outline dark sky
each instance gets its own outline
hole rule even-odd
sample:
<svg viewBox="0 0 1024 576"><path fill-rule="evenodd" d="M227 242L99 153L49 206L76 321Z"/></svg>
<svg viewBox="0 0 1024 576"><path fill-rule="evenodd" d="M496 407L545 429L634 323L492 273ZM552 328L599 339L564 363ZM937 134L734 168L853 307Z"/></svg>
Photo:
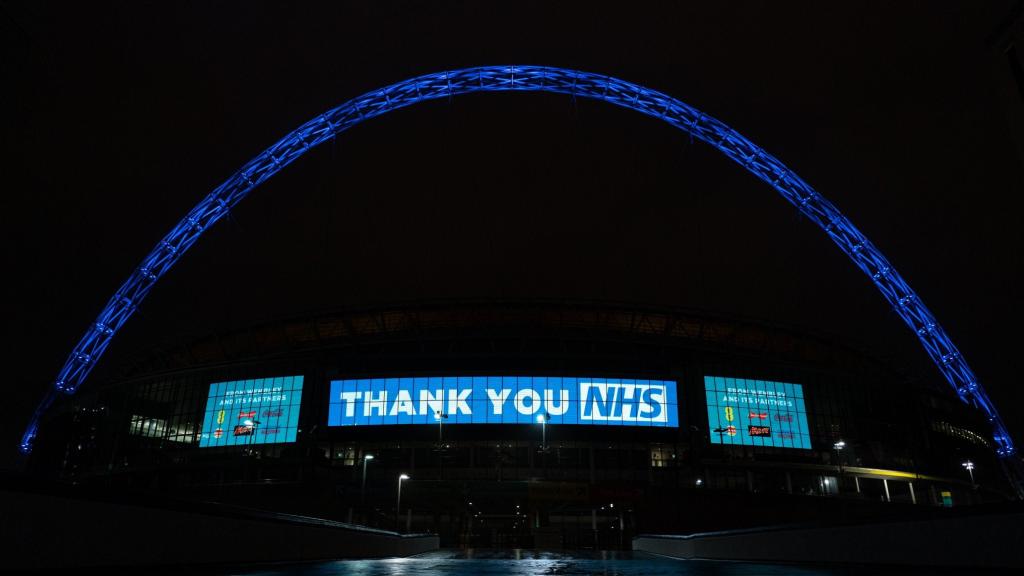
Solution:
<svg viewBox="0 0 1024 576"><path fill-rule="evenodd" d="M422 73L485 64L542 64L606 73L668 93L724 121L776 156L837 205L889 257L949 331L1023 443L1020 330L1024 323L1022 166L998 91L1002 60L987 40L1014 9L1014 2L861 2L629 3L599 8L597 3L299 3L5 2L0 2L2 97L2 195L7 387L1 442L14 447L25 420L82 332L135 265L190 207L257 153L312 116L366 91ZM770 189L710 147L650 118L600 103L542 94L490 94L424 104L371 121L312 152L263 186L206 236L156 288L103 359L106 368L157 345L318 309L446 297L505 298L591 298L705 309L803 327L853 344L926 378L940 378L913 337L869 282L820 232Z"/></svg>

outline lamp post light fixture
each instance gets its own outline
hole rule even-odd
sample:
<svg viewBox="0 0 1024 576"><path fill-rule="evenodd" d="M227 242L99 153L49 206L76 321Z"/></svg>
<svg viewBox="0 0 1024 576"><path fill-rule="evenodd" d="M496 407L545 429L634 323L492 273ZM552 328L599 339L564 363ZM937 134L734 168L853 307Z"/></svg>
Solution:
<svg viewBox="0 0 1024 576"><path fill-rule="evenodd" d="M370 454L365 454L363 459L362 476L361 497L361 501L365 502L365 495L367 472L367 464L369 461L374 459L374 455Z"/></svg>
<svg viewBox="0 0 1024 576"><path fill-rule="evenodd" d="M537 422L542 425L542 440L541 449L546 451L546 423L549 419L549 415L547 413L537 414Z"/></svg>
<svg viewBox="0 0 1024 576"><path fill-rule="evenodd" d="M400 527L401 523L400 518L400 510L401 494L402 482L411 478L406 474L403 473L398 476L398 483L396 505L396 531L401 532Z"/></svg>
<svg viewBox="0 0 1024 576"><path fill-rule="evenodd" d="M975 467L974 463L969 460L962 462L961 466L968 471L971 481L972 488L976 487L975 486L975 481L973 475L973 471Z"/></svg>

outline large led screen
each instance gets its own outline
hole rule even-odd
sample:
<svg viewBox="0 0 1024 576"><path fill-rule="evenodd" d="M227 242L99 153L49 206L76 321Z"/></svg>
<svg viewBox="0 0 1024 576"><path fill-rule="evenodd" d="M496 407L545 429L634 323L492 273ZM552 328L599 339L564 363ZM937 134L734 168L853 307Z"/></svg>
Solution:
<svg viewBox="0 0 1024 576"><path fill-rule="evenodd" d="M802 387L798 384L709 376L705 376L705 381L710 439L714 444L725 444L807 449L811 447Z"/></svg>
<svg viewBox="0 0 1024 576"><path fill-rule="evenodd" d="M293 442L296 438L302 391L303 376L293 376L215 383L210 385L199 447L227 446Z"/></svg>
<svg viewBox="0 0 1024 576"><path fill-rule="evenodd" d="M424 377L420 378L403 378L336 380L331 382L328 421L329 426L420 424L437 424L440 419L446 424L536 424L541 416L550 424L678 427L676 385L674 381L564 377Z"/></svg>

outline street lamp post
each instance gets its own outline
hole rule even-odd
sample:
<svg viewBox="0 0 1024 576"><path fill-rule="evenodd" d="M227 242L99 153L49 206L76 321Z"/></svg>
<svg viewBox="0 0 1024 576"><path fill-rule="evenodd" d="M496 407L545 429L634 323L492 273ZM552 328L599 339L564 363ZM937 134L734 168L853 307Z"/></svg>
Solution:
<svg viewBox="0 0 1024 576"><path fill-rule="evenodd" d="M401 494L402 482L411 478L404 473L399 475L398 480L398 484L396 504L396 531L401 532L400 527L401 523L400 518L400 510Z"/></svg>
<svg viewBox="0 0 1024 576"><path fill-rule="evenodd" d="M374 456L371 454L365 454L363 459L362 476L361 497L361 501L365 503L365 495L367 472L367 465L368 461L373 460Z"/></svg>
<svg viewBox="0 0 1024 576"><path fill-rule="evenodd" d="M967 470L970 476L972 489L975 487L975 481L973 475L973 471L975 467L974 463L968 459L960 465Z"/></svg>
<svg viewBox="0 0 1024 576"><path fill-rule="evenodd" d="M261 423L259 420L251 419L249 420L245 420L243 424L248 428L249 435L247 441L247 452L249 456L252 456L253 452L252 446L255 440L255 437L258 431L258 427Z"/></svg>
<svg viewBox="0 0 1024 576"><path fill-rule="evenodd" d="M836 454L836 460L838 468L840 473L842 473L842 463L840 457L840 452L847 446L844 440L839 440L834 443L832 447Z"/></svg>
<svg viewBox="0 0 1024 576"><path fill-rule="evenodd" d="M248 428L248 435L245 452L248 458L252 459L255 453L252 446L260 424L259 420L252 419L248 420L245 420L243 424ZM245 466L245 473L247 476L255 465L252 461L247 459ZM254 478L259 475L260 470L257 466L255 471L253 474Z"/></svg>
<svg viewBox="0 0 1024 576"><path fill-rule="evenodd" d="M836 490L837 496L839 493L839 485L843 472L842 462L840 458L840 453L846 446L846 442L840 439L833 444L833 448L836 454L836 460L838 469L838 473L836 483Z"/></svg>
<svg viewBox="0 0 1024 576"><path fill-rule="evenodd" d="M724 434L729 430L725 427L718 427L720 428L716 428L712 431L718 434L720 438L720 440L719 444L724 444Z"/></svg>
<svg viewBox="0 0 1024 576"><path fill-rule="evenodd" d="M254 443L253 441L257 431L260 421L253 419L244 420L243 424L247 429L248 434L247 443L250 447Z"/></svg>
<svg viewBox="0 0 1024 576"><path fill-rule="evenodd" d="M447 414L439 410L435 412L435 418L438 422L439 428L439 448L443 441L443 436L442 429L443 421L448 418L448 414Z"/></svg>
<svg viewBox="0 0 1024 576"><path fill-rule="evenodd" d="M544 413L537 415L537 422L542 424L542 440L541 449L544 450L546 449L546 423L549 418L548 414Z"/></svg>

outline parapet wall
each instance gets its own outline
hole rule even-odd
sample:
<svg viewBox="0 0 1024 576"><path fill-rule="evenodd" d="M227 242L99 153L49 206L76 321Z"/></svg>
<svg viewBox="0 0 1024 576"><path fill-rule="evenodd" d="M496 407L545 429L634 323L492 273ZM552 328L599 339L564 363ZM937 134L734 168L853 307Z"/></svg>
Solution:
<svg viewBox="0 0 1024 576"><path fill-rule="evenodd" d="M819 527L777 527L686 535L641 535L633 539L633 549L677 558L827 564L862 564L996 568L1024 568L1024 513L1007 513L914 521Z"/></svg>
<svg viewBox="0 0 1024 576"><path fill-rule="evenodd" d="M438 549L439 541L437 535L404 535L316 519L274 514L245 514L236 510L223 515L84 500L36 493L0 491L0 532L8 553L4 561L4 570L37 570L67 567L104 566L162 566L216 564L237 564L327 559L407 556Z"/></svg>

